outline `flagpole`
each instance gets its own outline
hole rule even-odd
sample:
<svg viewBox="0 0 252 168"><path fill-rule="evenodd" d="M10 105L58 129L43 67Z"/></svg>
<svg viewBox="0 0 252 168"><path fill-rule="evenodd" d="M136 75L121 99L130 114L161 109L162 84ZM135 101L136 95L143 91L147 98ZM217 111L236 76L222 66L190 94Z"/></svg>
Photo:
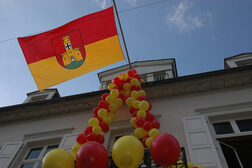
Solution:
<svg viewBox="0 0 252 168"><path fill-rule="evenodd" d="M131 62L129 56L126 43L123 32L122 27L120 21L120 20L117 9L116 5L115 0L111 0L113 1L113 3L117 17L118 22L120 29L120 31L122 36L123 42L125 48L126 54L128 61L130 69L132 70Z"/></svg>

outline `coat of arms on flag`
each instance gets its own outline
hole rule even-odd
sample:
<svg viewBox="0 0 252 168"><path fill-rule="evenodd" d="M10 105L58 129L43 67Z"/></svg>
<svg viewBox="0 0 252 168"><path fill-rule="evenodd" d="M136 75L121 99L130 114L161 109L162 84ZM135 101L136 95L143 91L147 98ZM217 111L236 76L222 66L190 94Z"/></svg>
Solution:
<svg viewBox="0 0 252 168"><path fill-rule="evenodd" d="M85 51L84 44L82 39L81 34L79 30L75 30L71 32L69 32L53 39L52 42L57 60L60 65L68 69L75 69L79 67L84 63L86 54Z"/></svg>

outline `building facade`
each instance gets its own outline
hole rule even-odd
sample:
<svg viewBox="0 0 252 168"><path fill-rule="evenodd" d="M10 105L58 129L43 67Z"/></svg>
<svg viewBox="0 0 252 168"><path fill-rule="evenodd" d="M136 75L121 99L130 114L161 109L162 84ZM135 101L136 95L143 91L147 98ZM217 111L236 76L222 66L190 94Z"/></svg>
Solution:
<svg viewBox="0 0 252 168"><path fill-rule="evenodd" d="M249 65L204 73L180 77L177 76L175 61L174 59L136 62L132 65L146 82L141 85L146 92L148 100L152 105L152 112L157 120L161 123L160 131L172 134L177 138L181 146L185 148L187 159L196 164L202 165L208 168L240 168L238 167L250 168L252 164L250 160L252 139L252 66ZM36 92L30 93L23 104L0 108L0 142L1 146L0 157L0 168L36 168L41 167L41 162L44 155L53 148L63 148L70 151L75 141L75 137L85 129L88 125L88 121L93 115L92 109L96 106L99 101L102 94L108 92L105 87L111 79L116 75L128 70L128 66L123 66L111 70L102 72L98 74L101 84L99 91L64 97L60 97L56 89L51 89L40 92ZM105 141L104 146L110 151L114 142L119 136L133 134L133 128L129 125L130 114L125 106L117 110L117 119L111 124L109 133L105 134Z"/></svg>

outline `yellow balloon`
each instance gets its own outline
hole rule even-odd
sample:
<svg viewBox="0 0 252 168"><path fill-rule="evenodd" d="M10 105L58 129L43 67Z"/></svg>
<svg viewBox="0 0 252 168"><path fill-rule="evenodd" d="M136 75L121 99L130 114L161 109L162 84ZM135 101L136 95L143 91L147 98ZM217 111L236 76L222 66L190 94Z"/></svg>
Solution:
<svg viewBox="0 0 252 168"><path fill-rule="evenodd" d="M180 168L185 168L185 167L184 163L183 165L180 165L184 162L182 160L178 160L180 161L177 161L178 165L177 167L175 164L169 167L171 168L175 168L179 167Z"/></svg>
<svg viewBox="0 0 252 168"><path fill-rule="evenodd" d="M106 98L106 101L110 104L114 102L115 100L115 96L114 96L110 94L110 96L109 94Z"/></svg>
<svg viewBox="0 0 252 168"><path fill-rule="evenodd" d="M136 115L138 116L136 117L144 117L145 119L146 115L146 112L142 110L139 110Z"/></svg>
<svg viewBox="0 0 252 168"><path fill-rule="evenodd" d="M108 107L111 112L115 112L116 111L118 107L117 104L112 103L111 105L110 103Z"/></svg>
<svg viewBox="0 0 252 168"><path fill-rule="evenodd" d="M140 81L139 83L138 79L134 78L132 78L130 82L132 85L140 86Z"/></svg>
<svg viewBox="0 0 252 168"><path fill-rule="evenodd" d="M99 125L99 120L96 118L92 118L90 119L89 120L89 125L93 127Z"/></svg>
<svg viewBox="0 0 252 168"><path fill-rule="evenodd" d="M146 101L144 100L140 102L139 107L141 110L146 111L149 109L149 103Z"/></svg>
<svg viewBox="0 0 252 168"><path fill-rule="evenodd" d="M126 73L121 73L120 78L123 79L127 79L128 78L128 74Z"/></svg>
<svg viewBox="0 0 252 168"><path fill-rule="evenodd" d="M102 130L100 126L94 126L92 129L93 133L97 134L95 135L100 135L102 132Z"/></svg>
<svg viewBox="0 0 252 168"><path fill-rule="evenodd" d="M112 91L111 90L116 86L114 83L110 83L108 86L108 90Z"/></svg>
<svg viewBox="0 0 252 168"><path fill-rule="evenodd" d="M146 96L146 94L144 90L140 90L138 91L139 95L140 96Z"/></svg>
<svg viewBox="0 0 252 168"><path fill-rule="evenodd" d="M112 156L113 160L118 167L121 168L135 168L140 164L143 159L144 153L144 148L142 144L136 137L132 136L124 136L120 138L114 143L114 144L112 148Z"/></svg>
<svg viewBox="0 0 252 168"><path fill-rule="evenodd" d="M105 117L104 119L103 117L103 121L109 124L113 123L112 122L112 119L109 117Z"/></svg>
<svg viewBox="0 0 252 168"><path fill-rule="evenodd" d="M133 107L137 109L139 109L139 105L140 101L138 100L134 100L132 104Z"/></svg>
<svg viewBox="0 0 252 168"><path fill-rule="evenodd" d="M119 108L120 107L123 105L123 102L121 98L116 98L115 102Z"/></svg>
<svg viewBox="0 0 252 168"><path fill-rule="evenodd" d="M144 137L146 135L146 131L142 128L137 127L136 129L135 127L134 134L135 136L140 139Z"/></svg>
<svg viewBox="0 0 252 168"><path fill-rule="evenodd" d="M112 89L110 92L110 94L114 96L114 97L118 97L119 96L119 92L118 89Z"/></svg>
<svg viewBox="0 0 252 168"><path fill-rule="evenodd" d="M106 117L107 115L107 110L102 108L98 110L98 116L102 118Z"/></svg>
<svg viewBox="0 0 252 168"><path fill-rule="evenodd" d="M63 149L54 149L47 153L43 159L42 163L42 167L45 168L73 168L74 166L74 159L72 155L67 151Z"/></svg>
<svg viewBox="0 0 252 168"><path fill-rule="evenodd" d="M108 117L113 121L116 119L116 114L112 112L109 112L107 116Z"/></svg>
<svg viewBox="0 0 252 168"><path fill-rule="evenodd" d="M187 162L188 168L193 168L195 165L191 162Z"/></svg>
<svg viewBox="0 0 252 168"><path fill-rule="evenodd" d="M128 97L126 100L126 105L130 107L131 107L134 101L135 101L132 97Z"/></svg>
<svg viewBox="0 0 252 168"><path fill-rule="evenodd" d="M124 90L126 91L130 90L131 86L129 83L125 83L123 86Z"/></svg>
<svg viewBox="0 0 252 168"><path fill-rule="evenodd" d="M135 90L131 92L131 97L134 97L132 98L137 99L139 96L138 91L135 91Z"/></svg>
<svg viewBox="0 0 252 168"><path fill-rule="evenodd" d="M132 117L130 121L130 125L135 128L137 127L135 123L136 119L136 117Z"/></svg>
<svg viewBox="0 0 252 168"><path fill-rule="evenodd" d="M76 159L76 155L78 151L81 146L81 143L80 145L77 141L72 148L72 155L74 158L75 161Z"/></svg>
<svg viewBox="0 0 252 168"><path fill-rule="evenodd" d="M146 139L145 143L147 147L150 147L151 143L153 139L154 138L150 137Z"/></svg>
<svg viewBox="0 0 252 168"><path fill-rule="evenodd" d="M154 138L158 135L160 134L159 130L155 128L151 129L149 132L149 136Z"/></svg>

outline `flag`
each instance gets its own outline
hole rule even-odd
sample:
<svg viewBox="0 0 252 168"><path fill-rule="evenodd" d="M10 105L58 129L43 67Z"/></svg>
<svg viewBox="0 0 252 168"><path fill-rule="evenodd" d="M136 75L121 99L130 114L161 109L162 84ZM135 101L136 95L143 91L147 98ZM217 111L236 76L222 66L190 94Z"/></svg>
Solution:
<svg viewBox="0 0 252 168"><path fill-rule="evenodd" d="M18 41L25 57L26 61L36 83L38 88L40 91L52 86L105 66L118 62L125 59L122 52L114 19L113 6L104 10L81 17L55 29L35 35L18 38Z"/></svg>

